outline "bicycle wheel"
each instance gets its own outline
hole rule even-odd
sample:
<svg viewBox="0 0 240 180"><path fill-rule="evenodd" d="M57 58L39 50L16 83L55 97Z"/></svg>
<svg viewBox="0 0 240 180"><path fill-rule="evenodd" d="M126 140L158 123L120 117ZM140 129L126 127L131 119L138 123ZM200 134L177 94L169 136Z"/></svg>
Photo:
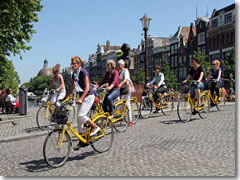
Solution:
<svg viewBox="0 0 240 180"><path fill-rule="evenodd" d="M43 151L44 158L47 164L52 167L59 167L63 165L67 160L69 156L71 149L72 146L71 139L68 133L65 132L63 137L63 130L61 129L55 129L48 134L44 142Z"/></svg>
<svg viewBox="0 0 240 180"><path fill-rule="evenodd" d="M145 119L145 118L149 118L150 115L152 111L152 103L150 99L148 99L150 98L146 96L142 96L141 102L140 105L140 111L141 117Z"/></svg>
<svg viewBox="0 0 240 180"><path fill-rule="evenodd" d="M97 126L101 128L101 130L94 136L101 136L103 132L105 134L101 137L97 139L92 142L91 143L92 148L97 152L101 153L104 152L108 151L112 145L114 136L113 127L112 122L105 117L99 117L101 118L97 118L94 122Z"/></svg>
<svg viewBox="0 0 240 180"><path fill-rule="evenodd" d="M178 102L177 111L178 116L181 121L183 122L187 122L191 120L192 112L192 108L191 104L188 100L184 98L180 98Z"/></svg>
<svg viewBox="0 0 240 180"><path fill-rule="evenodd" d="M114 114L114 118L113 120L112 118L113 124L114 129L118 132L125 132L128 127L129 121L129 110L125 103L121 103L115 106ZM115 120L115 119L120 119L116 121Z"/></svg>
<svg viewBox="0 0 240 180"><path fill-rule="evenodd" d="M204 107L204 108L198 111L199 115L201 119L205 119L207 118L210 111L210 105L209 101L210 103L208 96L206 95L202 95L200 98L201 105L205 106Z"/></svg>
<svg viewBox="0 0 240 180"><path fill-rule="evenodd" d="M174 103L170 95L167 95L163 97L161 106L161 110L164 115L170 115L172 113L173 109L173 103Z"/></svg>
<svg viewBox="0 0 240 180"><path fill-rule="evenodd" d="M56 124L51 121L52 113L49 107L45 106L41 106L43 107L40 107L37 113L36 118L37 125L40 129L44 131L45 130L47 130L52 126Z"/></svg>
<svg viewBox="0 0 240 180"><path fill-rule="evenodd" d="M222 111L224 109L226 101L226 96L223 91L222 89L220 90L218 91L220 91L219 94L219 99L217 104L216 105L217 109L220 111Z"/></svg>
<svg viewBox="0 0 240 180"><path fill-rule="evenodd" d="M131 111L132 119L133 124L136 124L137 120L138 120L140 115L139 106L138 102L135 100L130 100L131 107Z"/></svg>
<svg viewBox="0 0 240 180"><path fill-rule="evenodd" d="M73 122L76 117L75 118L76 112L75 106L71 105L67 105L66 107L68 115L68 120L71 124Z"/></svg>

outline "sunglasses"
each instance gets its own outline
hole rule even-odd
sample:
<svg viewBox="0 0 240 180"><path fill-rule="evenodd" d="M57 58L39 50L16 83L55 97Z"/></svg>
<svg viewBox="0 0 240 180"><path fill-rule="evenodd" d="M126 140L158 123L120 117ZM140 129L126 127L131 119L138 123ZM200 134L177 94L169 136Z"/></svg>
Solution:
<svg viewBox="0 0 240 180"><path fill-rule="evenodd" d="M79 63L72 63L69 65L74 65Z"/></svg>

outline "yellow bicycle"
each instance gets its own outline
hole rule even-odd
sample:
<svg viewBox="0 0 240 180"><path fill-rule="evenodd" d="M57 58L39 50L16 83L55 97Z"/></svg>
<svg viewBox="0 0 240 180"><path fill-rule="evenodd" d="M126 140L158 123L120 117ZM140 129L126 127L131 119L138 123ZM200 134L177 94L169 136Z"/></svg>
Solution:
<svg viewBox="0 0 240 180"><path fill-rule="evenodd" d="M113 114L114 118L112 119L111 120L113 124L114 129L119 132L125 132L128 127L129 119L129 109L126 104L126 100L125 99L121 99L113 103ZM104 112L102 108L102 103L100 100L95 104L93 105L88 115L89 117L93 118L99 114ZM105 94L107 93L105 90L101 93L105 93Z"/></svg>
<svg viewBox="0 0 240 180"><path fill-rule="evenodd" d="M51 117L53 113L55 108L55 104L51 104L50 101L51 95L55 92L52 90L50 91L44 91L42 100L41 101L42 104L37 112L36 116L36 120L38 128L42 130L46 130L55 124L51 121ZM73 122L73 121L75 118L75 100L78 99L78 95L72 94L65 100L63 102L67 109L68 110L69 122Z"/></svg>
<svg viewBox="0 0 240 180"><path fill-rule="evenodd" d="M193 104L192 98L191 98L189 90L190 90L191 86L196 85L196 82L194 81L193 80L191 84L187 83L185 83L180 86L180 90L178 103L177 108L177 112L179 119L183 122L187 122L191 120L191 117L194 112L199 114L200 118L204 119L208 117L208 114L210 110L209 102L208 98L207 91L205 91L201 92L200 97L200 102L201 106L196 106L198 105ZM198 104L197 102L196 104Z"/></svg>
<svg viewBox="0 0 240 180"><path fill-rule="evenodd" d="M148 86L146 86L141 100L140 107L140 113L142 118L149 118L154 109L157 110L155 111L161 110L164 115L169 115L172 113L174 106L173 97L173 93L171 92L166 92L163 94L162 95L162 101L159 100L159 98L154 98L153 95L155 91L155 89Z"/></svg>
<svg viewBox="0 0 240 180"><path fill-rule="evenodd" d="M210 89L206 92L208 92L207 95L210 102L212 102L212 105L216 106L216 108L220 111L222 111L224 109L226 101L226 91L224 87L221 87L219 90L219 99L217 96L215 91L212 97L212 95ZM213 79L209 80L208 79L207 84L210 86L212 86L212 82L213 83L216 81Z"/></svg>
<svg viewBox="0 0 240 180"><path fill-rule="evenodd" d="M95 151L100 153L105 152L109 150L113 142L114 135L112 121L108 118L110 114L106 113L100 113L93 118L92 120L101 130L93 136L90 135L92 128L87 124L85 124L85 133L81 135L78 134L71 125L69 121L67 121L67 110L62 104L59 111L60 116L53 116L53 121L59 125L49 132L44 142L43 149L43 155L46 162L49 166L54 167L59 167L63 165L67 160L70 154L73 144L71 135L66 128L67 127L77 139L83 143L91 146ZM53 112L56 114L58 113Z"/></svg>

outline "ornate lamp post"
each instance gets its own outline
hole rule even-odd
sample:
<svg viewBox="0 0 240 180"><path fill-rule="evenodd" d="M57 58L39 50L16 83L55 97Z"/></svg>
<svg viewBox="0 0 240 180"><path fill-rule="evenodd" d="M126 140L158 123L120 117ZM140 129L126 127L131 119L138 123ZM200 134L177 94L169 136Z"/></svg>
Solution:
<svg viewBox="0 0 240 180"><path fill-rule="evenodd" d="M141 18L140 19L141 23L142 21L143 32L144 30L145 44L145 86L148 81L148 55L147 40L147 33L149 26L151 18L147 17L146 14Z"/></svg>

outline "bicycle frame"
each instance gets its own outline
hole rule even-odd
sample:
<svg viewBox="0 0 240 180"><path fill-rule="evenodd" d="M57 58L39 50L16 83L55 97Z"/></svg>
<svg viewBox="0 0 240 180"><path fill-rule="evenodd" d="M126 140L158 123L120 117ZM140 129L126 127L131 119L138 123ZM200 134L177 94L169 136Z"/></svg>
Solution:
<svg viewBox="0 0 240 180"><path fill-rule="evenodd" d="M85 134L79 135L79 133L74 130L74 129L68 121L66 124L66 125L68 128L77 138L78 139L82 142L86 144L98 139L104 136L105 135L103 131L102 130L101 128L100 131L102 134L98 136L90 137L91 127L90 127L87 125L86 129ZM55 128L58 129L62 130L62 136L61 141L59 145L60 148L64 139L65 134L66 132L69 136L71 140L71 146L72 144L72 137L69 132L68 132L64 126L64 125L59 126L61 127ZM108 119L106 120L108 121L109 119L107 117L108 117L108 113L103 113L100 115L96 116L93 120L94 123L95 119L102 117L104 117ZM59 142L60 138L60 133L59 133L57 142ZM108 122L106 124L106 126L102 129L106 129L107 127Z"/></svg>
<svg viewBox="0 0 240 180"><path fill-rule="evenodd" d="M195 103L194 105L191 97L189 92L188 94L183 95L184 99L185 97L185 102L189 103L189 101L191 105L195 111L199 111L205 108L205 106L201 107L198 107ZM202 96L204 95L209 92L203 92L199 95ZM187 97L187 102L186 100Z"/></svg>

